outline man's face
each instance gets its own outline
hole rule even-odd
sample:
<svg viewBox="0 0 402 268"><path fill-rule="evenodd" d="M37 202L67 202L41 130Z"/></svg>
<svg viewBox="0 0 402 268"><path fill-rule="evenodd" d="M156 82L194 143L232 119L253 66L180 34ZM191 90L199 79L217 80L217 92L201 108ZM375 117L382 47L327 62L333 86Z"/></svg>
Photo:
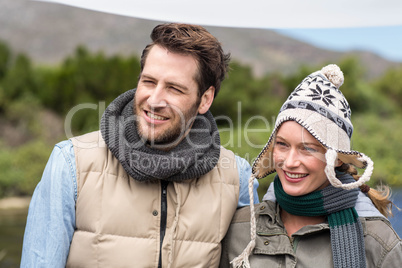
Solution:
<svg viewBox="0 0 402 268"><path fill-rule="evenodd" d="M198 69L196 60L191 56L173 53L162 47L155 45L150 50L138 83L134 101L137 126L138 132L140 136L151 144L173 146L183 139L187 130L191 128L192 122L197 114L207 112L212 102L214 91L212 87L205 92L203 96L198 97L198 86L195 79Z"/></svg>

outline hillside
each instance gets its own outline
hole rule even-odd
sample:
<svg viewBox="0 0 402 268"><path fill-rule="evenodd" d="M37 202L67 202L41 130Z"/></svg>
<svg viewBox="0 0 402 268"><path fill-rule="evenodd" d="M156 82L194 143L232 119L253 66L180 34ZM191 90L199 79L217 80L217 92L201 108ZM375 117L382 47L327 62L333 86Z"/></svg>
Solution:
<svg viewBox="0 0 402 268"><path fill-rule="evenodd" d="M97 12L56 4L23 0L0 0L0 38L8 43L14 51L25 52L38 64L54 64L59 62L74 50L78 44L82 44L94 51L103 51L108 54L140 54L143 48L149 41L149 33L158 22L114 15ZM263 74L275 71L290 73L303 64L312 65L322 65L329 62L337 62L342 58L351 54L358 56L367 69L367 74L371 77L376 77L382 74L387 68L400 64L388 61L372 53L361 51L354 51L343 53L320 49L310 45L281 35L271 30L207 27L223 44L226 51L230 51L234 59L251 66L256 74Z"/></svg>

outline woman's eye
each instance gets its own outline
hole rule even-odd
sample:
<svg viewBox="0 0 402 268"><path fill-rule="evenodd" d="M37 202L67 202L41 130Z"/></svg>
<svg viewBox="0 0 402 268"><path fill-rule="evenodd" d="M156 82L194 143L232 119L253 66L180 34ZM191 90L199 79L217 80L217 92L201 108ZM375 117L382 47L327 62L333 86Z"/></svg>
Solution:
<svg viewBox="0 0 402 268"><path fill-rule="evenodd" d="M305 150L309 152L317 152L317 150L313 148L305 146L304 149Z"/></svg>
<svg viewBox="0 0 402 268"><path fill-rule="evenodd" d="M275 146L286 147L287 146L286 143L278 141L278 142L275 143Z"/></svg>

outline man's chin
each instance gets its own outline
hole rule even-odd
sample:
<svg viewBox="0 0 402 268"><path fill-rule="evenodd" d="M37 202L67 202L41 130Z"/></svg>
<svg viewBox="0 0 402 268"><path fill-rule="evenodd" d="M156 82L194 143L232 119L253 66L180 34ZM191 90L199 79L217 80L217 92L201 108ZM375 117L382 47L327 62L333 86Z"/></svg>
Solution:
<svg viewBox="0 0 402 268"><path fill-rule="evenodd" d="M154 134L148 134L146 135L140 134L141 139L149 146L153 148L162 149L170 148L174 147L183 139L183 135L178 134L176 135L170 135L168 136L163 134L156 135Z"/></svg>

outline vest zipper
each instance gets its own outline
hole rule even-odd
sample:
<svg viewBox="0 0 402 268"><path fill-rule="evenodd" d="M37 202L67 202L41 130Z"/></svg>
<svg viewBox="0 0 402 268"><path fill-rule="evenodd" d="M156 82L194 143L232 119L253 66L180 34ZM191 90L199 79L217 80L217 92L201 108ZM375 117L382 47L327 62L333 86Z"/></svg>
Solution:
<svg viewBox="0 0 402 268"><path fill-rule="evenodd" d="M167 212L167 189L169 182L164 180L161 180L161 209L160 228L160 248L159 263L158 267L161 268L162 266L162 245L166 230Z"/></svg>

